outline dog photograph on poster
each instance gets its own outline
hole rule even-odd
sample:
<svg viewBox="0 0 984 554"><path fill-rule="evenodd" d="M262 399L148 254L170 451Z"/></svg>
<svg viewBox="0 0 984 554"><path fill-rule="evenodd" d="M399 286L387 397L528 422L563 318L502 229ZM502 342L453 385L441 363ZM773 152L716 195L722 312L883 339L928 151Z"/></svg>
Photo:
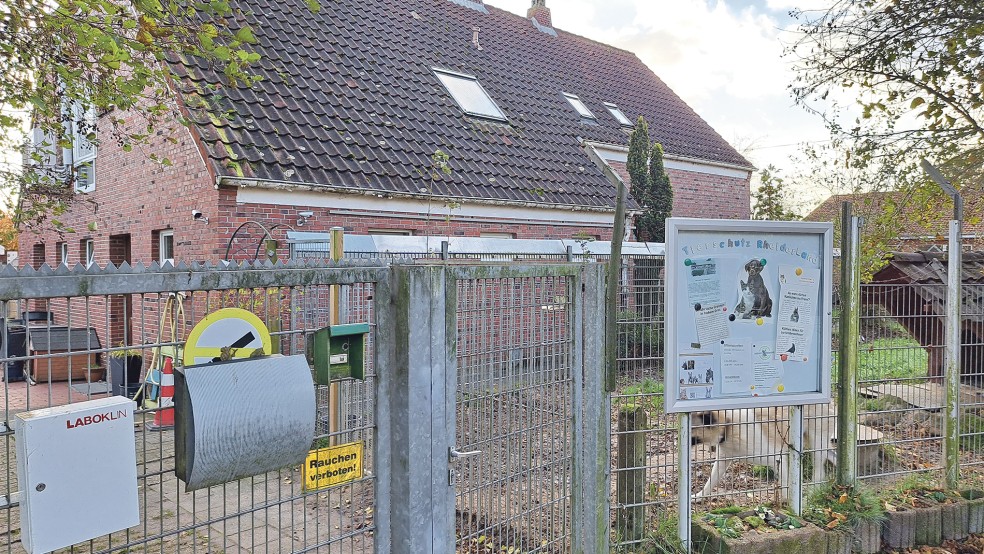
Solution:
<svg viewBox="0 0 984 554"><path fill-rule="evenodd" d="M767 261L763 259L751 259L745 263L739 273L737 294L738 298L734 311L736 318L740 320L754 321L760 318L773 318L773 295L769 286L771 282L770 273L767 269Z"/></svg>

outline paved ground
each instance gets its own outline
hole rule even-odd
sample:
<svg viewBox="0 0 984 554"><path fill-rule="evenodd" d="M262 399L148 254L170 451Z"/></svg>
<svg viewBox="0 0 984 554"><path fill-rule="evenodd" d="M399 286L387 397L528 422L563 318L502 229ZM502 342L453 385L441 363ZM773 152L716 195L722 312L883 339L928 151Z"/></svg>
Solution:
<svg viewBox="0 0 984 554"><path fill-rule="evenodd" d="M80 393L72 389L67 382L40 383L32 386L26 381L0 383L0 411L7 411L15 413L31 409L36 409L63 405L74 402L78 402L106 397L108 394L88 394ZM85 385L85 382L72 382L76 385ZM96 384L100 389L104 388L101 382Z"/></svg>

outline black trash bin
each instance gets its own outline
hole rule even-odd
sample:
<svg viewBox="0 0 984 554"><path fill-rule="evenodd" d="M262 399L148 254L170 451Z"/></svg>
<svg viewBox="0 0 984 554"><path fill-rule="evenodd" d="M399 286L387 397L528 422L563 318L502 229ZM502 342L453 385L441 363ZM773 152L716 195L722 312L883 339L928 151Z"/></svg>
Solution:
<svg viewBox="0 0 984 554"><path fill-rule="evenodd" d="M23 381L25 378L24 365L27 352L26 347L26 328L22 325L8 325L6 328L6 337L0 337L3 341L0 345L1 349L3 343L6 343L7 354L7 358L22 358L17 360L9 361L5 363L4 377L7 382Z"/></svg>
<svg viewBox="0 0 984 554"><path fill-rule="evenodd" d="M128 355L130 356L109 357L110 380L112 385L112 394L118 396L125 396L131 398L137 393L141 384L140 380L140 376L142 365L142 357L139 355Z"/></svg>

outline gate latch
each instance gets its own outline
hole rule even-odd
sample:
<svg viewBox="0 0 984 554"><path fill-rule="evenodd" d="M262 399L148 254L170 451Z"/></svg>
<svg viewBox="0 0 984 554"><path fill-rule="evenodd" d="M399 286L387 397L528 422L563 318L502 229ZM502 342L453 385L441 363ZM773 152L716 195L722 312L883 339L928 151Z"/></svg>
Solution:
<svg viewBox="0 0 984 554"><path fill-rule="evenodd" d="M453 447L449 447L448 454L448 459L449 463L457 459L461 459L476 456L483 452L479 450L464 452L460 452ZM449 486L455 486L455 471L453 468L449 468Z"/></svg>
<svg viewBox="0 0 984 554"><path fill-rule="evenodd" d="M461 459L475 456L479 455L483 452L479 450L465 452L461 452L457 450L453 447L449 447L449 462L457 459Z"/></svg>

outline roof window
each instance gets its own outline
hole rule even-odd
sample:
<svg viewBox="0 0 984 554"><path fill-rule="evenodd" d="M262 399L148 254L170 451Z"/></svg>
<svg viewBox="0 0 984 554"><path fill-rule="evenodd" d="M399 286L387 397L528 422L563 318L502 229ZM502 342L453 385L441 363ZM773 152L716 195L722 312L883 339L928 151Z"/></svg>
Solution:
<svg viewBox="0 0 984 554"><path fill-rule="evenodd" d="M577 95L567 93L563 93L564 96L579 114L584 118L593 120L597 118L594 115L580 99Z"/></svg>
<svg viewBox="0 0 984 554"><path fill-rule="evenodd" d="M439 79L463 111L468 115L504 121L508 121L506 117L479 82L476 77L434 68L435 73Z"/></svg>
<svg viewBox="0 0 984 554"><path fill-rule="evenodd" d="M610 103L604 103L604 105L613 116L622 126L626 126L630 127L634 125L619 108L616 104Z"/></svg>

